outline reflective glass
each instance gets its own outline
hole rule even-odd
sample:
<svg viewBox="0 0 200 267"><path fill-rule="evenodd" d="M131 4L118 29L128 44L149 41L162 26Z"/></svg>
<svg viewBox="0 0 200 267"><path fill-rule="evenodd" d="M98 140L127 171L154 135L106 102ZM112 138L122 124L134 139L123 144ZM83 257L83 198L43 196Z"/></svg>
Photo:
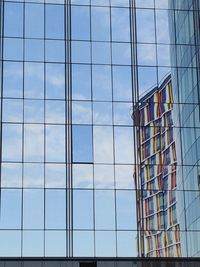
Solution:
<svg viewBox="0 0 200 267"><path fill-rule="evenodd" d="M26 3L25 8L25 34L26 38L44 38L44 5L38 4L36 4Z"/></svg>
<svg viewBox="0 0 200 267"><path fill-rule="evenodd" d="M4 24L4 32L5 36L12 37L22 37L23 35L23 4L21 3L9 3L5 2L4 5L4 17L5 15Z"/></svg>
<svg viewBox="0 0 200 267"><path fill-rule="evenodd" d="M64 37L64 6L54 5L45 5L45 32L46 38L55 39L63 39Z"/></svg>
<svg viewBox="0 0 200 267"><path fill-rule="evenodd" d="M89 7L77 6L79 7L73 6L72 5L71 12L71 17L72 23L71 21L72 29L72 39L77 40L89 40L90 38L90 11Z"/></svg>

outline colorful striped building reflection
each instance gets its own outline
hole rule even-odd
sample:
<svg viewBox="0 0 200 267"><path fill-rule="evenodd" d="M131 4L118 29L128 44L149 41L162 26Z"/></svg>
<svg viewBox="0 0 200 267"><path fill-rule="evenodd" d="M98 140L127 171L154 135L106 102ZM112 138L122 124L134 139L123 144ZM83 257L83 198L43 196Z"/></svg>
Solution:
<svg viewBox="0 0 200 267"><path fill-rule="evenodd" d="M136 129L137 149L136 155L138 164L136 166L134 175L137 194L137 211L138 235L138 251L139 256L156 257L168 257L181 256L180 232L180 228L177 216L176 177L177 162L176 153L176 145L174 139L173 116L173 94L172 89L171 76L169 75L160 86L152 89L141 98L139 106L134 108L133 116L134 124Z"/></svg>

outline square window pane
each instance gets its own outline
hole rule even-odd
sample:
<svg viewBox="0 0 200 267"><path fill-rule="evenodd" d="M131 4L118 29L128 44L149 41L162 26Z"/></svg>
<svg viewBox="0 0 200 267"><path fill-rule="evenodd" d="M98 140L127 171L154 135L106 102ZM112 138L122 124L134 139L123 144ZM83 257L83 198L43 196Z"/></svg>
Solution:
<svg viewBox="0 0 200 267"><path fill-rule="evenodd" d="M29 188L33 188L37 187L41 188L44 187L44 164L26 163L24 163L24 167L23 186Z"/></svg>
<svg viewBox="0 0 200 267"><path fill-rule="evenodd" d="M46 61L49 62L54 62L58 63L61 62L65 62L65 42L60 40L46 40L45 43L45 52Z"/></svg>
<svg viewBox="0 0 200 267"><path fill-rule="evenodd" d="M92 127L88 126L73 126L72 132L73 134L73 139L72 137L73 145L73 161L76 162L92 162L93 158L92 151Z"/></svg>
<svg viewBox="0 0 200 267"><path fill-rule="evenodd" d="M153 44L138 44L137 47L137 51L138 65L149 66L156 66L156 46Z"/></svg>
<svg viewBox="0 0 200 267"><path fill-rule="evenodd" d="M24 229L43 229L44 227L44 190L42 189L24 189L23 192L23 225Z"/></svg>
<svg viewBox="0 0 200 267"><path fill-rule="evenodd" d="M45 164L45 187L48 188L65 188L66 186L66 165L64 164Z"/></svg>
<svg viewBox="0 0 200 267"><path fill-rule="evenodd" d="M44 36L44 5L40 4L34 4L26 3L25 8L25 37L28 38L28 37L35 38L43 38Z"/></svg>
<svg viewBox="0 0 200 267"><path fill-rule="evenodd" d="M42 100L24 100L24 122L27 123L43 123L44 121L44 101Z"/></svg>
<svg viewBox="0 0 200 267"><path fill-rule="evenodd" d="M23 59L23 39L11 38L4 38L4 49L3 53L5 61L6 60L11 60L22 61Z"/></svg>
<svg viewBox="0 0 200 267"><path fill-rule="evenodd" d="M111 230L115 228L115 198L114 191L112 190L96 190L95 193L95 227L97 230L101 230L105 229L107 230Z"/></svg>
<svg viewBox="0 0 200 267"><path fill-rule="evenodd" d="M5 2L4 5L4 34L5 36L14 37L22 37L23 35L23 4L21 3L9 3Z"/></svg>
<svg viewBox="0 0 200 267"><path fill-rule="evenodd" d="M132 103L132 81L131 68L126 66L113 66L113 97L114 101L131 101Z"/></svg>
<svg viewBox="0 0 200 267"><path fill-rule="evenodd" d="M25 257L40 257L44 256L44 235L43 231L24 231L23 234L23 249L22 256ZM35 264L37 262L34 262L34 266Z"/></svg>
<svg viewBox="0 0 200 267"><path fill-rule="evenodd" d="M114 124L117 125L132 125L133 123L131 116L131 109L133 104L131 103L126 103L114 102Z"/></svg>
<svg viewBox="0 0 200 267"><path fill-rule="evenodd" d="M92 7L91 10L91 16L92 34L92 40L95 41L109 41L110 39L110 12L109 8L96 7Z"/></svg>
<svg viewBox="0 0 200 267"><path fill-rule="evenodd" d="M22 202L21 204L22 198L22 191L19 189L1 189L1 213L0 228L3 229L20 229L21 227L21 210Z"/></svg>
<svg viewBox="0 0 200 267"><path fill-rule="evenodd" d="M2 160L5 161L21 161L22 159L22 125L12 124L3 124L2 135Z"/></svg>
<svg viewBox="0 0 200 267"><path fill-rule="evenodd" d="M78 229L84 229L84 230L88 229L92 229L94 228L93 224L94 220L93 216L93 190L73 190L73 226L75 230Z"/></svg>
<svg viewBox="0 0 200 267"><path fill-rule="evenodd" d="M24 126L24 159L25 161L34 162L43 162L44 160L44 126L42 125L29 124Z"/></svg>
<svg viewBox="0 0 200 267"><path fill-rule="evenodd" d="M95 256L98 257L116 257L116 233L113 231L96 231L95 238L95 249L96 247Z"/></svg>
<svg viewBox="0 0 200 267"><path fill-rule="evenodd" d="M14 230L7 231L9 230L5 231L1 230L0 233L1 246L0 247L0 256L3 257L21 257L21 231L12 231Z"/></svg>
<svg viewBox="0 0 200 267"><path fill-rule="evenodd" d="M94 159L95 163L113 163L113 128L109 126L94 126L93 132L94 136Z"/></svg>
<svg viewBox="0 0 200 267"><path fill-rule="evenodd" d="M65 123L65 102L60 100L59 101L53 100L51 100L47 101L46 99L45 104L45 122L48 123L53 123L57 124L58 123Z"/></svg>
<svg viewBox="0 0 200 267"><path fill-rule="evenodd" d="M114 166L112 165L99 165L95 164L94 167L94 184L95 188L106 189L110 188L110 189L114 188Z"/></svg>
<svg viewBox="0 0 200 267"><path fill-rule="evenodd" d="M2 163L1 168L1 186L4 187L10 187L15 188L22 187L22 164L18 163Z"/></svg>
<svg viewBox="0 0 200 267"><path fill-rule="evenodd" d="M91 61L90 44L90 42L86 42L74 41L72 43L71 41L72 51L72 63L90 63Z"/></svg>
<svg viewBox="0 0 200 267"><path fill-rule="evenodd" d="M5 97L22 98L23 94L23 63L17 62L4 62L3 65L3 96Z"/></svg>
<svg viewBox="0 0 200 267"><path fill-rule="evenodd" d="M171 65L170 50L170 46L168 45L157 45L157 49L158 65L161 66L166 66L170 67Z"/></svg>
<svg viewBox="0 0 200 267"><path fill-rule="evenodd" d="M95 64L110 64L111 62L111 50L110 43L100 42L93 42L92 45L92 62Z"/></svg>
<svg viewBox="0 0 200 267"><path fill-rule="evenodd" d="M45 231L45 256L48 257L66 257L66 231Z"/></svg>
<svg viewBox="0 0 200 267"><path fill-rule="evenodd" d="M46 77L46 86L45 91L47 100L48 99L65 99L65 65L63 64L52 64L48 63L45 67Z"/></svg>
<svg viewBox="0 0 200 267"><path fill-rule="evenodd" d="M73 101L72 104L72 123L75 124L92 124L92 109L91 102L83 101Z"/></svg>
<svg viewBox="0 0 200 267"><path fill-rule="evenodd" d="M65 162L65 126L59 125L46 125L46 149L45 151L46 155L46 161L49 162Z"/></svg>
<svg viewBox="0 0 200 267"><path fill-rule="evenodd" d="M94 257L94 232L92 231L73 231L73 256L76 257ZM86 244L88 245L85 245Z"/></svg>
<svg viewBox="0 0 200 267"><path fill-rule="evenodd" d="M43 40L25 39L25 60L28 61L44 61L44 42Z"/></svg>
<svg viewBox="0 0 200 267"><path fill-rule="evenodd" d="M45 198L45 225L46 229L65 229L66 227L66 191L64 190L58 190L50 189L46 189Z"/></svg>
<svg viewBox="0 0 200 267"><path fill-rule="evenodd" d="M3 116L2 120L5 122L22 122L23 118L23 101L21 100L8 99L4 99L3 102Z"/></svg>
<svg viewBox="0 0 200 267"><path fill-rule="evenodd" d="M71 6L71 29L72 39L75 40L89 40L90 38L90 11L89 7L79 6Z"/></svg>
<svg viewBox="0 0 200 267"><path fill-rule="evenodd" d="M89 164L73 164L73 188L93 188L93 165Z"/></svg>
<svg viewBox="0 0 200 267"><path fill-rule="evenodd" d="M81 65L73 64L72 67L72 98L75 100L90 100L91 98L91 66L89 65Z"/></svg>
<svg viewBox="0 0 200 267"><path fill-rule="evenodd" d="M92 81L93 99L96 100L106 100L104 101L112 100L112 94L111 75L111 67L109 66L92 65Z"/></svg>
<svg viewBox="0 0 200 267"><path fill-rule="evenodd" d="M112 58L113 64L122 65L131 65L131 53L130 44L126 43L112 43Z"/></svg>
<svg viewBox="0 0 200 267"><path fill-rule="evenodd" d="M137 257L138 255L138 249L136 245L137 241L137 232L135 231L130 231L132 232L126 231L118 231L117 234L117 256L120 257Z"/></svg>
<svg viewBox="0 0 200 267"><path fill-rule="evenodd" d="M93 102L93 123L95 124L112 125L112 103L106 102Z"/></svg>
<svg viewBox="0 0 200 267"><path fill-rule="evenodd" d="M24 94L25 98L44 98L44 64L40 63L31 63L25 62L25 64L24 69L25 67L24 74Z"/></svg>
<svg viewBox="0 0 200 267"><path fill-rule="evenodd" d="M45 20L46 18L45 25L45 30L46 38L55 39L64 39L64 23L65 25L64 18L64 5L47 5L46 3L45 8Z"/></svg>
<svg viewBox="0 0 200 267"><path fill-rule="evenodd" d="M138 80L139 94L140 98L142 94L143 96L145 92L149 91L149 90L157 85L157 71L155 67L139 67L138 70Z"/></svg>

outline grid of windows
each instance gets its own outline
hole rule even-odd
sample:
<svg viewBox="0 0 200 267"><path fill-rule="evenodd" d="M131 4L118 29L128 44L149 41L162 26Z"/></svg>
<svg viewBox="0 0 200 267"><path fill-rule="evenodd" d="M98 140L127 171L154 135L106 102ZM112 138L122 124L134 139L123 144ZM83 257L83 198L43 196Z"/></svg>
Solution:
<svg viewBox="0 0 200 267"><path fill-rule="evenodd" d="M200 250L199 233L199 189L198 185L199 171L198 162L199 118L197 37L194 28L199 11L197 1L181 0L176 4L172 1L162 0L44 0L2 0L1 5L2 18L1 29L1 176L0 256L93 256L111 257L147 255L149 251L162 247L169 251L165 255L177 256L173 244L180 239L182 256L197 256ZM150 127L146 127L145 117L131 120L131 108L137 113L148 97L149 100L149 116L156 110L161 113L166 109L173 106L173 119L170 111L164 114L161 120L157 120ZM142 204L145 196L163 187L161 198L157 193L155 200L147 202L149 216L158 208L163 211L177 200L178 216L172 205L168 215L160 211L157 220L149 219L147 228L143 221L144 216ZM166 150L165 164L159 164L160 160L152 157L151 167L142 160L152 155L152 143L157 157L173 140L176 145L176 154L177 164L176 175L167 175L170 171L171 159L175 156L172 150ZM171 76L174 99L164 94L158 99L151 99L147 96L152 88L158 88L169 74ZM147 178L151 179L159 168L163 170L147 189L141 186ZM149 227L152 232L163 229L160 234L147 238L142 234ZM166 127L166 134L162 134L151 142L150 137ZM171 224L178 226L166 232L165 226ZM141 141L147 140L145 147ZM172 189L176 187L177 180L176 195Z"/></svg>

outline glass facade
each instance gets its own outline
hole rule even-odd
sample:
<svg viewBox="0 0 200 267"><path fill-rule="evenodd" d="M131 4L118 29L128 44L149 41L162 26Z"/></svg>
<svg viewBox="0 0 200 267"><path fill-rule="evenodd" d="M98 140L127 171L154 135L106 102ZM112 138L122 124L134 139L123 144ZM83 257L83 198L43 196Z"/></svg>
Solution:
<svg viewBox="0 0 200 267"><path fill-rule="evenodd" d="M200 182L198 145L199 141L199 27L199 2L188 0L173 1L168 0L16 0L3 0L0 4L1 11L0 38L1 73L0 152L1 167L0 174L0 256L71 257L196 256L200 256Z"/></svg>

